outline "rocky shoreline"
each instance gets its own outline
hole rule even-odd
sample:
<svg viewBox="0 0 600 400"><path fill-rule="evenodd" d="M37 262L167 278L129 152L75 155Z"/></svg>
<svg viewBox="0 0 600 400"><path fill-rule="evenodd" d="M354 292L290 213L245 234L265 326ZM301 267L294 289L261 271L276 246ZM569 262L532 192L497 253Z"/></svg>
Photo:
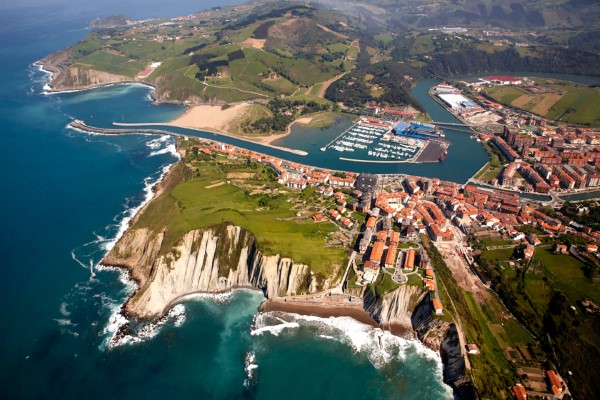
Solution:
<svg viewBox="0 0 600 400"><path fill-rule="evenodd" d="M419 338L426 346L441 354L444 367L444 381L452 387L456 393L464 392L460 398L469 399L468 383L465 379L465 371L459 342L451 339L452 325L431 318L431 306L426 296L422 296L420 288L403 286L381 298L375 300L367 289L358 295L352 294L352 301L342 299L351 295L329 295L327 287L334 287L338 282L317 283L308 266L277 256L264 256L257 248L251 233L233 225L225 225L189 232L170 253L159 255L164 234L156 234L144 229L130 228L103 260L102 264L124 268L138 285L138 289L123 306L123 314L133 318L149 320L163 317L170 307L192 293L221 293L243 288L261 289L267 299L261 305L260 311L279 311L324 317L347 316L369 325L387 330L394 334L408 338ZM411 312L410 303L418 296L419 302ZM120 335L126 335L128 327L124 326ZM295 295L302 290L308 293L304 296Z"/></svg>

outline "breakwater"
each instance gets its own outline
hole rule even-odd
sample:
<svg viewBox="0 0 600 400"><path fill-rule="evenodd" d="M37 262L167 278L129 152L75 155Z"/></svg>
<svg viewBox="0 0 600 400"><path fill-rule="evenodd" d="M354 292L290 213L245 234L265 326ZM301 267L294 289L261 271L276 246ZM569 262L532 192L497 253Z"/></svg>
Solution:
<svg viewBox="0 0 600 400"><path fill-rule="evenodd" d="M138 134L145 134L168 135L174 137L185 137L186 135L181 134L167 131L163 130L153 129L139 129L127 128L123 129L121 128L117 129L113 128L103 128L87 125L84 121L80 120L74 120L67 125L71 128L89 133L97 134L110 135Z"/></svg>

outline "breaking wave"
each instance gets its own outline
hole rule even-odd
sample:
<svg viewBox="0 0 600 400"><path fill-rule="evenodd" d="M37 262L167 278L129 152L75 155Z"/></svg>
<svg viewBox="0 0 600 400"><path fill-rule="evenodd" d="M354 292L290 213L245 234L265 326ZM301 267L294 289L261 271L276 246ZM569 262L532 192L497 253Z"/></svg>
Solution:
<svg viewBox="0 0 600 400"><path fill-rule="evenodd" d="M326 318L279 312L258 313L255 319L254 328L250 334L254 336L268 333L277 336L285 332L289 332L301 327L309 328L319 337L325 340L337 340L350 346L354 352L365 354L373 365L378 368L382 367L392 360L404 360L412 353L436 362L439 374L443 369L440 356L417 340L407 339L394 335L387 331L364 324L350 317L332 317Z"/></svg>

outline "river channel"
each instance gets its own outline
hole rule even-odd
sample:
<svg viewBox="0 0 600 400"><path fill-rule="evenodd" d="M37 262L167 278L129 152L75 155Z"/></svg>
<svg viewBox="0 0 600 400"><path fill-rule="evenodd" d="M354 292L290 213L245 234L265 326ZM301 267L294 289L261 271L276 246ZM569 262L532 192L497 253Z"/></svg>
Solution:
<svg viewBox="0 0 600 400"><path fill-rule="evenodd" d="M273 156L315 167L364 173L391 174L406 174L434 178L465 184L489 159L483 145L465 133L444 129L445 138L450 144L445 161L432 163L393 163L355 162L339 159L343 154L332 150L323 151L319 150L352 125L353 117L341 115L333 125L325 128L308 128L297 124L293 125L289 135L276 141L274 145L308 152L303 156L255 143L241 140L232 137L196 130L171 127L148 125L144 127L167 130L182 134L215 140ZM460 121L428 95L429 88L441 82L435 79L423 79L417 83L411 92L414 98L419 102L434 121L441 122L460 123ZM537 74L546 77L576 81L588 84L597 83L599 78L584 77L556 74ZM585 195L586 198L598 197L599 193ZM474 75L460 79L475 79ZM547 199L543 197L537 200Z"/></svg>

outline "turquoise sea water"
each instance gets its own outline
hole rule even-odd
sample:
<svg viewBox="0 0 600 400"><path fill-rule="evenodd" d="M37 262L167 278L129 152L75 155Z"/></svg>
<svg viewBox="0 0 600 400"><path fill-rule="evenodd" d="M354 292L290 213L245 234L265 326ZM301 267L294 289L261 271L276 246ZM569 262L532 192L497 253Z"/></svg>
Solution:
<svg viewBox="0 0 600 400"><path fill-rule="evenodd" d="M99 15L124 13L136 18L179 15L221 3L98 0L94 3L53 0L41 4L28 0L18 6L0 5L0 132L2 176L0 262L0 398L118 399L122 398L269 399L339 398L354 399L439 399L451 397L451 390L441 382L440 358L416 341L408 341L377 331L346 318L319 319L289 315L262 314L256 317L256 310L263 298L261 293L245 291L219 296L198 296L175 307L166 319L145 326L144 334L130 338L129 343L110 348L106 345L122 319L117 310L134 287L120 272L96 268L97 263L125 226L128 218L149 197L149 188L176 159L171 138L140 135L116 137L83 134L64 127L73 116L104 127L115 121L167 121L184 110L173 105L150 106L149 89L141 86L117 86L76 93L48 95L41 93L46 76L31 65L35 60L84 38L86 22Z"/></svg>

